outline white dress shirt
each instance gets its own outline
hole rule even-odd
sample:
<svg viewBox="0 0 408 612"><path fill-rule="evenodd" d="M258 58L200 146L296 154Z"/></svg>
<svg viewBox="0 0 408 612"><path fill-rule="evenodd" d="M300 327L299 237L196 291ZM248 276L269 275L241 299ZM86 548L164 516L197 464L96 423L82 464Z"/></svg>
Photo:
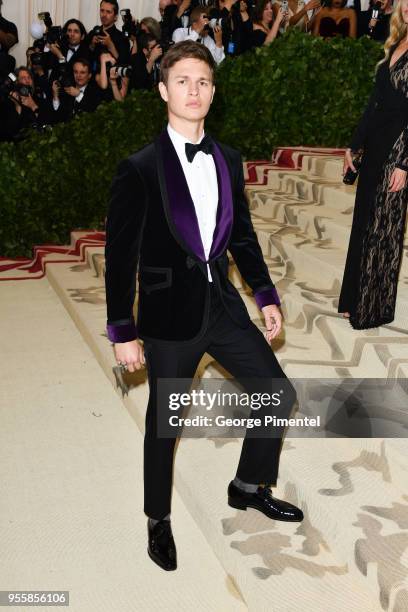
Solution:
<svg viewBox="0 0 408 612"><path fill-rule="evenodd" d="M225 55L223 46L217 47L213 39L208 34L201 38L201 43L205 45L208 48L212 55L216 64L218 64L225 59ZM197 41L200 37L199 33L190 27L186 28L178 28L173 32L172 39L175 43L187 40Z"/></svg>
<svg viewBox="0 0 408 612"><path fill-rule="evenodd" d="M207 262L213 241L213 236L216 225L216 219L218 204L218 184L215 163L212 155L199 151L195 155L193 161L189 162L186 156L185 149L185 143L190 142L187 138L177 132L168 124L167 129L182 166L189 190L194 204L205 255ZM207 268L209 283L212 279L208 262ZM204 136L204 131L202 135L196 144L200 143Z"/></svg>
<svg viewBox="0 0 408 612"><path fill-rule="evenodd" d="M80 45L79 44L73 47L68 49L66 60L68 63L72 57L78 50Z"/></svg>

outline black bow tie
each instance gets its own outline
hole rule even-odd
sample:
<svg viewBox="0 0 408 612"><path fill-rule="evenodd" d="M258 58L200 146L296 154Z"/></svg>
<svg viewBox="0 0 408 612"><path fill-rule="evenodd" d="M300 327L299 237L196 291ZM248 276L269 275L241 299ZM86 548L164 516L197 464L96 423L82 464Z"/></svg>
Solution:
<svg viewBox="0 0 408 612"><path fill-rule="evenodd" d="M187 159L191 163L193 160L195 155L199 150L207 154L212 154L214 149L214 144L212 139L209 135L205 135L203 139L199 144L185 143L185 150Z"/></svg>

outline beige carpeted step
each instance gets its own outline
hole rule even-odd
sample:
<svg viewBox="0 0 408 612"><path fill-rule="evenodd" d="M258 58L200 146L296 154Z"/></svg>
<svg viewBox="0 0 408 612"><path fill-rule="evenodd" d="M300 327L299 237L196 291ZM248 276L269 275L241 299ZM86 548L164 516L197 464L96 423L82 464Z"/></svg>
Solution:
<svg viewBox="0 0 408 612"><path fill-rule="evenodd" d="M317 610L343 610L352 604L354 609L380 609L376 577L372 572L365 578L361 559L356 563L356 547L364 544L364 529L351 523L358 520L357 510L367 514L366 507L375 509L370 513L386 512L373 508L378 500L385 506L404 502L400 477L406 467L401 449L390 450L391 481L384 480L383 471L372 468L372 461L381 461L381 441L337 440L288 440L283 451L279 483L276 494L299 503L308 515L302 526L273 523L254 511L243 513L226 507L226 485L234 473L240 446L239 441L182 440L178 447L175 468L175 486L228 573L233 576L250 609L261 607L266 600L276 610L300 610L306 597ZM95 251L89 258L90 265L81 269L62 271L60 266L49 266L48 271L50 279L111 380L116 380L112 371L113 359L104 334L105 316L104 306L95 299L98 285L103 294L103 278L96 276L93 264L97 260ZM147 382L135 374L133 388L121 387L128 392L124 400L130 413L143 431L147 391ZM348 469L359 473L358 488L331 494L318 489L339 489L342 473ZM281 356L289 374L294 353L289 347L302 336L294 336L295 329L287 328L285 346ZM337 513L331 497L345 495L347 509L351 509L347 519L340 503ZM203 374L220 376L206 359L201 367ZM316 376L316 368L303 369L303 376ZM288 598L287 593L296 583L296 598ZM397 468L392 461L395 456L399 462ZM312 361L310 347L306 359ZM366 491L368 477L372 483Z"/></svg>
<svg viewBox="0 0 408 612"><path fill-rule="evenodd" d="M173 496L174 519L173 528L178 548L179 569L175 572L166 573L148 559L146 518L143 512L142 464L143 440L140 430L130 416L47 279L33 281L3 282L0 286L0 332L2 355L0 459L1 485L0 523L1 527L0 588L4 590L69 590L72 612L115 612L195 610L248 610L231 576L225 571L176 490ZM74 286L79 273L70 271ZM110 352L109 344L104 338L104 350ZM63 268L71 269L67 264L54 264ZM21 610L38 610L28 605Z"/></svg>

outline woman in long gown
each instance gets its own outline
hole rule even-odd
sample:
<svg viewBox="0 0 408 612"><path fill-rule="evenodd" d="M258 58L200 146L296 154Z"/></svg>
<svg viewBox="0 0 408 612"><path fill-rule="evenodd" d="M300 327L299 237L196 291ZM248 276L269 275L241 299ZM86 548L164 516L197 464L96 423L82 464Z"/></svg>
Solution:
<svg viewBox="0 0 408 612"><path fill-rule="evenodd" d="M363 150L362 160L356 195L355 206L349 246L338 308L338 312L349 318L352 327L356 329L372 328L392 322L394 318L398 278L402 255L408 192L406 179L408 167L408 0L398 0L391 19L390 35L384 46L385 57L378 65L375 85L367 107L354 134L350 147L345 151L344 172L350 167L354 169L352 153Z"/></svg>

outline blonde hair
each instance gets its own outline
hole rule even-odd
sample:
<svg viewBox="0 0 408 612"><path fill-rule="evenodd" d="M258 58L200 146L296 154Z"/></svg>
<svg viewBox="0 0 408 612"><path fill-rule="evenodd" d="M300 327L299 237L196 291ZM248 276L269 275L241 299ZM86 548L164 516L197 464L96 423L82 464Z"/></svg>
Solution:
<svg viewBox="0 0 408 612"><path fill-rule="evenodd" d="M383 59L379 63L378 61L377 67L381 64L387 61L389 58L391 48L396 44L398 44L407 34L407 25L404 21L402 15L401 6L402 0L398 0L392 14L390 21L390 35L386 40L384 46L384 51L385 55Z"/></svg>

